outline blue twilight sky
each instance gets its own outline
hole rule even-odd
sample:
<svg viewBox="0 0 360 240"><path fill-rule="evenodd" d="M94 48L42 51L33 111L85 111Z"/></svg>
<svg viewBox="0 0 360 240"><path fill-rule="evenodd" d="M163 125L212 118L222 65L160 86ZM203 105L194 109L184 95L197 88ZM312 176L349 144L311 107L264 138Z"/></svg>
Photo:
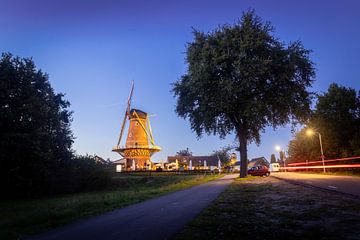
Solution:
<svg viewBox="0 0 360 240"><path fill-rule="evenodd" d="M113 160L120 157L110 150L116 144L131 82L136 80L132 106L156 115L150 118L156 143L164 149L154 156L153 161L165 160L167 155L173 155L177 150L189 147L195 155L206 155L221 147L234 142L234 134L221 141L217 136L205 136L198 140L190 128L188 121L178 118L174 111L175 100L170 92L171 86L187 69L184 60L185 44L192 40L192 27L207 32L220 24L231 23L240 18L243 11L252 8L265 20L269 20L276 28L276 35L285 42L301 40L305 47L313 50L311 57L316 64L317 72L317 79L311 90L318 92L325 91L331 82L335 82L360 90L359 56L360 52L360 1L356 0L291 1L287 0L260 1L256 0L218 1L205 0L159 1L147 1L131 0L127 1L87 0L80 1L72 0L51 1L47 0L0 0L0 52L7 51L22 57L33 57L38 67L49 74L51 83L56 92L63 92L71 103L71 108L74 112L72 128L76 139L73 148L79 153L95 154ZM269 159L271 153L275 152L274 145L286 146L292 136L289 126L275 130L268 129L262 135L261 146L249 145L249 158L264 156Z"/></svg>

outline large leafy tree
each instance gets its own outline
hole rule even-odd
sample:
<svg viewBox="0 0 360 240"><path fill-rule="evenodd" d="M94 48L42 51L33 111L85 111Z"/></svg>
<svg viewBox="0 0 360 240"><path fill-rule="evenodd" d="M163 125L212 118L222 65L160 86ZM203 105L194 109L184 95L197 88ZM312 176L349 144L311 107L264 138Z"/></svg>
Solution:
<svg viewBox="0 0 360 240"><path fill-rule="evenodd" d="M71 111L68 110L69 102L64 99L62 93L55 93L48 80L48 75L37 69L32 59L24 59L7 54L2 55L0 62L0 150L1 172L0 174L2 189L15 192L41 192L46 191L45 188L51 186L51 182L56 181L55 174L66 167L72 156L71 147L73 140L72 133L70 129Z"/></svg>
<svg viewBox="0 0 360 240"><path fill-rule="evenodd" d="M355 89L344 87L334 83L333 82L325 93L319 94L315 108L308 124L308 127L312 128L321 133L325 157L330 158L347 157L360 154L360 93L357 93ZM316 160L320 159L320 148L318 136L309 137L305 134L306 128L304 128L296 134L294 139L290 141L289 148L289 162L302 162L306 160Z"/></svg>
<svg viewBox="0 0 360 240"><path fill-rule="evenodd" d="M360 132L360 94L358 97L355 89L349 88L333 83L329 87L325 93L319 95L315 110L310 122L310 126L318 130L322 135L326 147L327 157L341 157L352 156L360 146L356 144L357 139Z"/></svg>
<svg viewBox="0 0 360 240"><path fill-rule="evenodd" d="M357 94L355 89L344 87L334 83L331 84L326 92L318 95L317 102L312 116L308 124L310 128L314 129L322 135L325 158L349 157L360 154L360 94ZM302 161L320 158L320 150L319 141L317 136L310 137L304 134L305 129L296 134L295 138L289 143L289 148L290 162Z"/></svg>
<svg viewBox="0 0 360 240"><path fill-rule="evenodd" d="M247 145L253 141L260 144L260 134L268 124L274 127L285 124L293 120L302 122L308 118L310 110L311 96L307 89L312 83L315 75L313 64L309 59L310 51L304 48L300 40L286 45L273 35L274 29L269 22L265 22L252 11L245 12L241 19L233 25L224 25L208 33L194 30L194 40L187 44L186 59L188 66L187 72L174 84L173 89L174 94L177 98L176 111L179 116L189 119L193 130L201 137L203 133L220 135L221 138L230 133L235 132L239 143L241 166L240 176L245 178L247 171Z"/></svg>

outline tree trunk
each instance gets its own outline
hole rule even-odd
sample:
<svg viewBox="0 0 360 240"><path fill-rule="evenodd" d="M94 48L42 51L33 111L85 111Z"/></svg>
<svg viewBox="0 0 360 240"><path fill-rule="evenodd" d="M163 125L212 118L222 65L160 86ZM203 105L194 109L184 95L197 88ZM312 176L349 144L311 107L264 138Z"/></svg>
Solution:
<svg viewBox="0 0 360 240"><path fill-rule="evenodd" d="M238 135L239 142L240 158L240 178L243 178L247 176L247 168L248 164L247 151L247 139L245 135L239 132Z"/></svg>

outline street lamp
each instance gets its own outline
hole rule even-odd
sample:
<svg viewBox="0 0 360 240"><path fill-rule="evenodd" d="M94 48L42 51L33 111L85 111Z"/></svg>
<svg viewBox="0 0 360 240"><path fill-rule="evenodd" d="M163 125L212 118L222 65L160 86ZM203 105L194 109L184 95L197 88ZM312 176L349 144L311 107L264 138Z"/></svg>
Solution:
<svg viewBox="0 0 360 240"><path fill-rule="evenodd" d="M323 166L323 171L325 174L326 170L324 160L324 156L322 142L321 134L318 132L313 131L312 129L308 129L306 132L307 135L310 136L311 136L316 133L318 134L319 140L320 145L321 155Z"/></svg>
<svg viewBox="0 0 360 240"><path fill-rule="evenodd" d="M286 167L285 160L286 162L285 155L285 151L280 149L282 148L278 145L276 147L275 145L275 149L278 153L279 151L280 159L281 157L281 153L280 153L282 150L283 158L283 162L284 170L286 173Z"/></svg>

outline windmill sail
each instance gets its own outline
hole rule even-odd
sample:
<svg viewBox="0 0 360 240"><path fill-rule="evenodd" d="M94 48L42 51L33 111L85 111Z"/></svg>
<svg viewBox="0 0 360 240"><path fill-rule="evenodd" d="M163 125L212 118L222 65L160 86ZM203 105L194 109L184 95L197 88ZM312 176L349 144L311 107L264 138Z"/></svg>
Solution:
<svg viewBox="0 0 360 240"><path fill-rule="evenodd" d="M120 134L118 141L117 146L120 147L120 143L122 138L123 133L126 123L126 119L129 117L130 113L130 108L131 102L134 86L134 80L133 80L127 103L127 106L124 118L123 120L121 129Z"/></svg>
<svg viewBox="0 0 360 240"><path fill-rule="evenodd" d="M131 89L129 95L127 103L127 109L126 113L128 117L130 113L130 109L131 101L132 97L134 88L134 81L133 79Z"/></svg>

